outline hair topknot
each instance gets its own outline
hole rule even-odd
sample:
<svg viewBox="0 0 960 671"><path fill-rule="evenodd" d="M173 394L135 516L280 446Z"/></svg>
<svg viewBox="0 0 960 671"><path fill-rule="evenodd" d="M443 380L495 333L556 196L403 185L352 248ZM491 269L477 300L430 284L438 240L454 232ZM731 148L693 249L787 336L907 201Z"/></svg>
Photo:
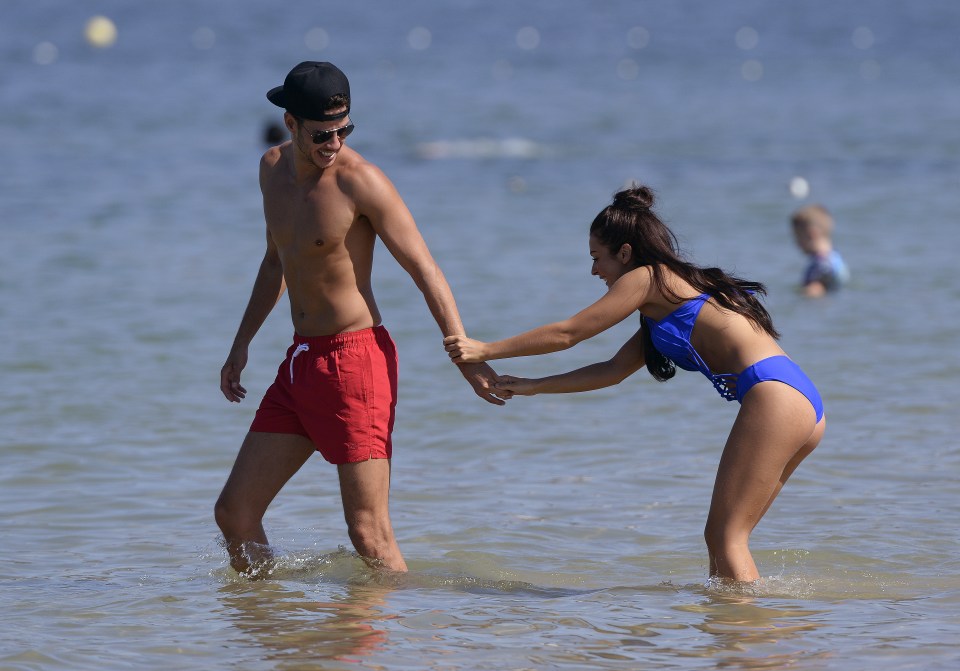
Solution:
<svg viewBox="0 0 960 671"><path fill-rule="evenodd" d="M649 209L653 206L655 198L652 190L644 185L634 184L629 188L622 190L615 194L613 204L616 207L626 207L631 208L640 207Z"/></svg>

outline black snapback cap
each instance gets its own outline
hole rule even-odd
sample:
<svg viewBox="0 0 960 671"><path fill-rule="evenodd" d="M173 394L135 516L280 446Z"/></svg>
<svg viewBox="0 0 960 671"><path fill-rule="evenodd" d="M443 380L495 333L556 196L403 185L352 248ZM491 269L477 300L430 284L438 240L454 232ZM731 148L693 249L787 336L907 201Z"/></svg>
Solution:
<svg viewBox="0 0 960 671"><path fill-rule="evenodd" d="M287 75L282 86L276 87L266 93L268 100L279 107L283 108L295 116L306 119L324 121L339 119L345 117L350 111L350 89L347 77L340 69L328 62L305 61L295 66ZM329 102L332 97L339 94L346 96L347 100L346 110L333 114L329 114L325 111L330 107Z"/></svg>

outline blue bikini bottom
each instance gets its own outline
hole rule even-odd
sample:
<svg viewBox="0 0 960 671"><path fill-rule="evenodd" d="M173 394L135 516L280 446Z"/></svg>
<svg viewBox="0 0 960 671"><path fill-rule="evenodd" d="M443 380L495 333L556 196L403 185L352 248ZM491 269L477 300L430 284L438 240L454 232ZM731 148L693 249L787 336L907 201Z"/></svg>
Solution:
<svg viewBox="0 0 960 671"><path fill-rule="evenodd" d="M781 382L794 388L804 395L815 409L817 423L823 417L824 411L822 399L814 384L800 368L796 363L786 356L781 355L764 359L748 367L737 376L737 400L742 403L743 398L752 387L760 382L773 380Z"/></svg>

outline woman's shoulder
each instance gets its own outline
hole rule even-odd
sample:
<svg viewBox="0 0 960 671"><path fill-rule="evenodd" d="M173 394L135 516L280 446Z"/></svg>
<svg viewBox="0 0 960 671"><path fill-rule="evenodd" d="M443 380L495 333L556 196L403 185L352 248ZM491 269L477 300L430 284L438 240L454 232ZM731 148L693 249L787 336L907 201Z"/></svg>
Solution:
<svg viewBox="0 0 960 671"><path fill-rule="evenodd" d="M645 277L649 285L645 299L641 305L640 312L646 316L659 320L674 312L678 307L698 298L704 295L683 278L665 266L660 266L655 270L647 265L631 272L645 271ZM659 273L659 281L656 280Z"/></svg>

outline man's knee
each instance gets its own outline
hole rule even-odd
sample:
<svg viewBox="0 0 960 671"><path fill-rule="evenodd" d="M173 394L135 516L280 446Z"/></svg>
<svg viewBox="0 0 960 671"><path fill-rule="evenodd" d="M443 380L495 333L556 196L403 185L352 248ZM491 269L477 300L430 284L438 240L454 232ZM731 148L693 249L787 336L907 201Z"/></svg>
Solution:
<svg viewBox="0 0 960 671"><path fill-rule="evenodd" d="M228 539L259 525L261 520L240 505L234 502L225 494L221 494L214 506L214 518L219 528Z"/></svg>
<svg viewBox="0 0 960 671"><path fill-rule="evenodd" d="M221 494L214 506L214 517L218 526L225 535L229 535L228 532L234 525L234 515L232 509L227 503Z"/></svg>
<svg viewBox="0 0 960 671"><path fill-rule="evenodd" d="M393 537L390 523L387 515L380 515L368 510L355 510L346 515L346 519L349 537L357 550L366 556L374 557L392 542Z"/></svg>

